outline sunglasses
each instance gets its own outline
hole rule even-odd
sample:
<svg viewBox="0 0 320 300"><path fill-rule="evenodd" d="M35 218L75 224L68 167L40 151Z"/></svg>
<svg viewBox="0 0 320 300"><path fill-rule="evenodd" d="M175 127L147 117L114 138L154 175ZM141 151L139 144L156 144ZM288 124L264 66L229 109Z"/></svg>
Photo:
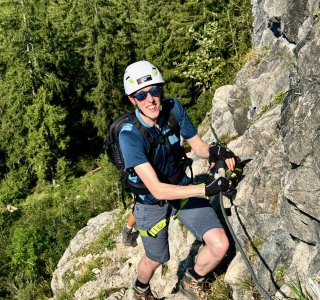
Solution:
<svg viewBox="0 0 320 300"><path fill-rule="evenodd" d="M142 91L138 92L133 95L136 100L140 101L144 101L147 97L147 96L149 92L151 96L156 97L160 97L161 95L161 87L159 86L154 86L156 87L152 87L149 91Z"/></svg>

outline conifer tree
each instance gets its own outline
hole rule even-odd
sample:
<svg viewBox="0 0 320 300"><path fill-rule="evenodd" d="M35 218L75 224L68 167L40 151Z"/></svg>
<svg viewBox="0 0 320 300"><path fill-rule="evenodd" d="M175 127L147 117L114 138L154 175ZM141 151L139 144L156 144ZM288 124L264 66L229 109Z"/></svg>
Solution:
<svg viewBox="0 0 320 300"><path fill-rule="evenodd" d="M51 62L52 58L48 25L48 19L46 13L47 1L43 0L38 2L21 0L21 1L4 3L1 12L5 20L2 24L3 31L1 35L2 43L0 58L2 72L0 80L0 87L3 92L0 99L1 103L1 123L2 133L0 143L3 150L6 154L5 162L7 173L1 184L5 192L2 196L8 200L12 197L16 197L20 194L15 188L11 189L16 182L26 182L22 190L28 187L32 178L39 180L49 180L54 178L54 171L56 163L63 155L67 140L64 131L64 110L56 104L54 99L58 98L63 84L57 78ZM18 193L17 195L7 195L10 190Z"/></svg>

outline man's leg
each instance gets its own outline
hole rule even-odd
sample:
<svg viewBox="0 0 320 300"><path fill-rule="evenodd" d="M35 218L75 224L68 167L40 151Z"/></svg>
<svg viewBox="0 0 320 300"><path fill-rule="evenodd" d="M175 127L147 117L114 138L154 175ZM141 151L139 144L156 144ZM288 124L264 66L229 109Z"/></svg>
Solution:
<svg viewBox="0 0 320 300"><path fill-rule="evenodd" d="M188 269L180 283L182 291L187 295L193 299L207 299L207 295L209 288L204 276L214 269L221 261L224 257L228 249L229 245L228 239L225 233L221 223L212 207L210 205L207 200L200 198L191 198L186 206L179 212L178 217L181 222L192 232L197 239L205 243L198 253L194 268Z"/></svg>
<svg viewBox="0 0 320 300"><path fill-rule="evenodd" d="M122 232L122 240L124 245L129 246L136 246L136 243L132 243L134 242L134 238L137 238L137 232L135 232L134 233L133 228L135 225L135 218L133 212L130 212L129 216L128 217L127 222L124 226Z"/></svg>
<svg viewBox="0 0 320 300"><path fill-rule="evenodd" d="M127 225L129 228L133 228L134 227L136 222L135 219L133 212L130 212L130 213L127 220Z"/></svg>
<svg viewBox="0 0 320 300"><path fill-rule="evenodd" d="M139 264L138 262L137 272L138 272L137 278L141 283L148 284L151 279L155 271L161 264L161 263L154 261L145 256L140 260Z"/></svg>
<svg viewBox="0 0 320 300"><path fill-rule="evenodd" d="M229 247L229 242L224 230L225 229L219 228L209 229L204 235L203 238L205 244L198 253L196 262L194 267L194 271L201 276L204 276L214 269L222 260L224 258Z"/></svg>
<svg viewBox="0 0 320 300"><path fill-rule="evenodd" d="M138 262L137 271L137 278L134 285L134 288L136 292L136 299L157 299L152 295L149 283L156 269L162 264L168 261L170 257L168 241L168 227L165 227L158 233L156 237L145 236L141 236L142 241L146 255ZM146 205L138 203L136 205L134 214L136 219L137 228L141 230L148 230L150 229L161 220L166 219L169 209L168 205L161 206L157 205Z"/></svg>
<svg viewBox="0 0 320 300"><path fill-rule="evenodd" d="M145 255L140 261L138 264L138 274L133 286L135 292L134 299L139 300L160 300L154 296L151 290L149 283L154 273L154 272L161 264L148 258Z"/></svg>

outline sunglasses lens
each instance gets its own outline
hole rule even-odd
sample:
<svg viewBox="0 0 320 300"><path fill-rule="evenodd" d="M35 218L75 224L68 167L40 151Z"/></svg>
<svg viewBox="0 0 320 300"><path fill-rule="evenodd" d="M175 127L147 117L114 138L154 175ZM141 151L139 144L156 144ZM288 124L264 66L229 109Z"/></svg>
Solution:
<svg viewBox="0 0 320 300"><path fill-rule="evenodd" d="M139 101L142 101L146 99L149 92L153 97L160 97L161 95L161 87L159 86L154 86L156 87L152 87L149 91L142 91L135 94L134 93L134 97Z"/></svg>
<svg viewBox="0 0 320 300"><path fill-rule="evenodd" d="M158 86L151 88L149 91L149 92L152 96L157 97L161 96L161 87L159 86Z"/></svg>
<svg viewBox="0 0 320 300"><path fill-rule="evenodd" d="M146 99L148 92L142 91L137 93L133 96L139 101L142 101Z"/></svg>

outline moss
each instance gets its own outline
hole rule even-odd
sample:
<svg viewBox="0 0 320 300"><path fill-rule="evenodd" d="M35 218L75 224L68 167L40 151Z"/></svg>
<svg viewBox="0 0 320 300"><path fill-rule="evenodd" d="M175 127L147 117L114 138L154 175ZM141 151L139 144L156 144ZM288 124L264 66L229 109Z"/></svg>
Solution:
<svg viewBox="0 0 320 300"><path fill-rule="evenodd" d="M263 47L256 47L249 50L245 56L244 62L248 62L250 61L253 62L255 66L258 66L263 59L265 58L268 53L270 49L270 47L265 46Z"/></svg>
<svg viewBox="0 0 320 300"><path fill-rule="evenodd" d="M277 268L274 273L275 275L276 281L277 281L279 285L283 285L284 283L284 278L286 274L287 270L282 266L281 266Z"/></svg>
<svg viewBox="0 0 320 300"><path fill-rule="evenodd" d="M253 263L255 263L258 254L257 253L261 248L263 244L263 240L257 236L255 235L253 235L250 240L245 246L245 251L247 255L249 260Z"/></svg>
<svg viewBox="0 0 320 300"><path fill-rule="evenodd" d="M166 275L169 269L168 265L165 263L162 265L161 271L161 275L164 276Z"/></svg>
<svg viewBox="0 0 320 300"><path fill-rule="evenodd" d="M250 106L251 102L250 98L249 97L245 97L247 98L244 98L237 102L237 104L236 108L248 108Z"/></svg>
<svg viewBox="0 0 320 300"><path fill-rule="evenodd" d="M222 134L219 138L219 140L222 145L227 145L231 140L232 142L233 137L230 134L226 133L227 134Z"/></svg>
<svg viewBox="0 0 320 300"><path fill-rule="evenodd" d="M130 258L123 256L121 256L119 260L119 261L121 265L125 264L125 262Z"/></svg>

